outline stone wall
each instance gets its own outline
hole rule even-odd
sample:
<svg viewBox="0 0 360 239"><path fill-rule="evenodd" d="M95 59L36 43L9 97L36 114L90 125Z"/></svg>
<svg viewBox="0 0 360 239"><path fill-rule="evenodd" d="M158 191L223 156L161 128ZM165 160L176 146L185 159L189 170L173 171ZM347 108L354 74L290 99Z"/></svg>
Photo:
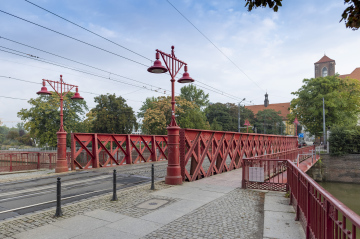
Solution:
<svg viewBox="0 0 360 239"><path fill-rule="evenodd" d="M351 154L343 156L331 156L327 154L321 156L322 160L313 166L307 173L310 176L317 181L339 182L350 183L360 183L360 155L356 154Z"/></svg>

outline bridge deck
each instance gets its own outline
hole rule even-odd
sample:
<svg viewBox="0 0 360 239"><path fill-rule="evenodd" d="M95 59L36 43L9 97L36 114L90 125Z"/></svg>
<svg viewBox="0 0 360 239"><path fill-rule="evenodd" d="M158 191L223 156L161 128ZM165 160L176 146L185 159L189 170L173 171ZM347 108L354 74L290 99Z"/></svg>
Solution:
<svg viewBox="0 0 360 239"><path fill-rule="evenodd" d="M299 167L303 172L307 172L320 158L320 156L317 156L316 159L308 158L303 161L299 163ZM277 175L268 180L268 182L277 183L287 183L287 173L285 172L282 173Z"/></svg>

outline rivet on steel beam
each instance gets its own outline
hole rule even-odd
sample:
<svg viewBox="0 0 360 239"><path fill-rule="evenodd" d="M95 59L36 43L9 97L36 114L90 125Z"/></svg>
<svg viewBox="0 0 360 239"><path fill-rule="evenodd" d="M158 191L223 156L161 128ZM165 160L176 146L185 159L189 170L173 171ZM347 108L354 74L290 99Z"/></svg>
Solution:
<svg viewBox="0 0 360 239"><path fill-rule="evenodd" d="M57 197L56 212L54 216L55 217L59 217L63 216L61 208L61 180L60 182L61 178L59 176L57 179Z"/></svg>
<svg viewBox="0 0 360 239"><path fill-rule="evenodd" d="M113 173L113 196L111 200L112 201L118 201L116 189L116 171L114 168Z"/></svg>
<svg viewBox="0 0 360 239"><path fill-rule="evenodd" d="M151 173L151 190L155 190L154 181L154 164L152 164Z"/></svg>

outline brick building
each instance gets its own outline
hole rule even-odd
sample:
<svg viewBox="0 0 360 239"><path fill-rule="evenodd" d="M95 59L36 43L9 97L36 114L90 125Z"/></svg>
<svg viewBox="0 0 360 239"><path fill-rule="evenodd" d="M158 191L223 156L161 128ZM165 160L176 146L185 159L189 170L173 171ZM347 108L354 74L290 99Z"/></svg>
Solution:
<svg viewBox="0 0 360 239"><path fill-rule="evenodd" d="M335 75L335 60L331 59L325 55L320 59L320 60L314 63L315 67L315 78L319 77L323 77Z"/></svg>
<svg viewBox="0 0 360 239"><path fill-rule="evenodd" d="M272 109L276 111L276 112L280 111L281 112L280 115L283 119L283 123L285 124L285 134L288 135L293 135L295 134L294 125L292 124L288 124L287 121L287 116L290 112L290 102L286 103L269 104L266 108L264 105L254 105L246 106L244 107L250 110L256 115L259 112L257 111L261 111L265 109Z"/></svg>
<svg viewBox="0 0 360 239"><path fill-rule="evenodd" d="M335 70L335 64L336 66L335 60L329 58L328 56L324 55L320 60L314 63L315 68L314 72L315 74L315 78L319 77L323 77L335 75L336 71ZM356 79L360 80L360 67L358 67L351 73L349 74L339 75L340 78L347 78Z"/></svg>

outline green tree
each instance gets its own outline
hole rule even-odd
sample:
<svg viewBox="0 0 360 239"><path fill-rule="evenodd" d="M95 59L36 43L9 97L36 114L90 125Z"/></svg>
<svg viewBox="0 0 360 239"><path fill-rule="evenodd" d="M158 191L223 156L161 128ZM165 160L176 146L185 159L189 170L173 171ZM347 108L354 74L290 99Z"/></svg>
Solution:
<svg viewBox="0 0 360 239"><path fill-rule="evenodd" d="M230 131L234 132L238 132L238 128L239 108L237 104L231 103L221 104L223 103L217 103L208 106L205 110L206 116L210 124L212 129L217 130ZM249 120L252 125L255 121L254 113L250 110L245 108L244 106L240 106L240 123L241 127L244 127L245 120ZM241 128L241 132L246 132L246 128L242 129Z"/></svg>
<svg viewBox="0 0 360 239"><path fill-rule="evenodd" d="M257 129L257 133L276 134L278 135L283 133L280 131L285 129L285 126L283 122L283 118L280 116L281 112L281 111L276 112L275 110L271 109L266 109L259 111L256 115L256 119L255 126Z"/></svg>
<svg viewBox="0 0 360 239"><path fill-rule="evenodd" d="M216 103L208 106L205 110L206 117L212 127L220 128L216 125L220 125L223 131L234 131L234 122L231 117L229 107L225 104L220 103ZM213 126L215 120L215 127L214 125Z"/></svg>
<svg viewBox="0 0 360 239"><path fill-rule="evenodd" d="M92 109L92 113L95 117L92 121L92 128L94 132L102 133L106 133L127 134L131 133L133 129L137 130L138 126L134 112L132 108L126 104L126 100L120 96L118 97L114 94L109 94L105 95L102 95L95 97L96 107Z"/></svg>
<svg viewBox="0 0 360 239"><path fill-rule="evenodd" d="M18 123L17 122L16 126L18 129L20 138L22 136L26 133L24 127L24 123L22 122Z"/></svg>
<svg viewBox="0 0 360 239"><path fill-rule="evenodd" d="M344 20L347 28L352 28L350 29L357 30L360 26L360 1L358 0L344 0L344 4L348 5L347 6L341 16L340 22ZM245 8L246 6L250 12L253 8L262 7L268 7L274 10L274 12L277 12L280 6L281 7L282 5L282 0L245 0L246 2Z"/></svg>
<svg viewBox="0 0 360 239"><path fill-rule="evenodd" d="M303 80L303 86L297 91L291 93L298 97L291 101L291 114L288 115L288 122L292 123L296 116L300 123L305 126L307 131L316 136L321 136L323 129L323 97L325 102L325 109L326 127L331 126L340 125L355 126L360 112L360 83L358 80L350 79L341 79L336 76L329 76L325 77L313 78Z"/></svg>
<svg viewBox="0 0 360 239"><path fill-rule="evenodd" d="M7 135L6 138L10 140L15 140L20 136L18 131L16 130L10 130Z"/></svg>
<svg viewBox="0 0 360 239"><path fill-rule="evenodd" d="M141 107L137 115L139 118L143 118L147 109L155 107L154 106L154 105L158 100L158 98L154 97L147 97L145 101Z"/></svg>
<svg viewBox="0 0 360 239"><path fill-rule="evenodd" d="M6 126L4 125L5 126L0 126L0 143L2 144L5 140L8 133L10 129Z"/></svg>
<svg viewBox="0 0 360 239"><path fill-rule="evenodd" d="M171 117L171 97L160 96L162 97L158 97L146 111L144 115L142 129L145 134L152 134L163 135L167 133L166 128L170 123ZM183 128L204 129L210 129L210 126L207 122L204 113L200 111L199 107L192 102L188 101L180 96L175 97L176 104L176 108L175 112L176 120L179 126Z"/></svg>
<svg viewBox="0 0 360 239"><path fill-rule="evenodd" d="M25 122L24 127L30 134L31 137L36 139L39 144L43 145L47 144L53 147L57 147L57 137L56 133L59 129L60 125L60 100L58 94L54 93L49 96L40 96L34 99L31 99L27 102L31 105L31 109L21 109L17 115ZM63 117L64 121L64 129L68 132L67 139L67 145L70 146L70 132L78 132L78 129L82 121L82 117L88 109L85 100L70 100L74 93L70 92L64 97Z"/></svg>
<svg viewBox="0 0 360 239"><path fill-rule="evenodd" d="M208 97L209 99L209 94L205 94L203 90L199 89L197 89L195 85L191 84L184 86L180 89L181 93L180 96L188 101L192 102L196 105L201 109L204 107L208 106L209 102Z"/></svg>

